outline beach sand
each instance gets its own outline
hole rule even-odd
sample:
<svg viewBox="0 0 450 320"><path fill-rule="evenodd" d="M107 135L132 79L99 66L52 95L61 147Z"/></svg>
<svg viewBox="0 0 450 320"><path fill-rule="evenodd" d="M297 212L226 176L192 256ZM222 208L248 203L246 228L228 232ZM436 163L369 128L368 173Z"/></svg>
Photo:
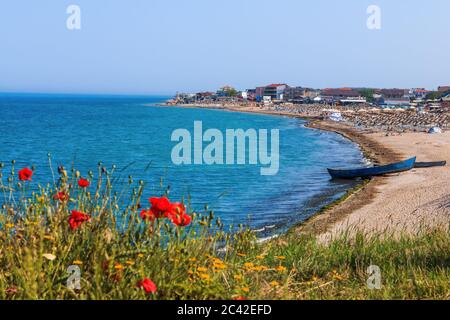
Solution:
<svg viewBox="0 0 450 320"><path fill-rule="evenodd" d="M341 203L319 215L315 216L304 226L299 227L298 231L310 230L320 234L321 239L329 239L351 229L351 234L360 231L367 233L398 233L402 231L414 233L426 227L442 226L448 229L450 221L450 166L421 169L414 169L408 172L373 178L370 183ZM384 132L359 132L353 128L341 124L324 121L318 121L310 126L318 128L338 132L358 143L366 153L368 157L380 163L387 163L417 156L417 161L421 162L446 160L450 164L450 131L442 134L408 133L388 135Z"/></svg>
<svg viewBox="0 0 450 320"><path fill-rule="evenodd" d="M423 225L429 226L444 225L450 223L450 166L424 169L417 169L383 178L374 189L374 198L365 205L351 212L347 217L336 223L326 232L325 236L334 235L349 227L366 231L394 231L405 230L409 232L416 232ZM406 133L400 135L388 136L384 133L373 133L366 136L399 153L405 158L417 155L417 161L430 161L447 160L450 164L450 131L442 134Z"/></svg>

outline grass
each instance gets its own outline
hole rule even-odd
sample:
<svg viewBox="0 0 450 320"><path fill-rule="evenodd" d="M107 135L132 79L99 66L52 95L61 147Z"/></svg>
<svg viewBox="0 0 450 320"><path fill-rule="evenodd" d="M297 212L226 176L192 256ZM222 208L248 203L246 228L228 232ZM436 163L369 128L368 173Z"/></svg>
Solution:
<svg viewBox="0 0 450 320"><path fill-rule="evenodd" d="M192 223L187 227L177 226L166 218L157 219L153 222L141 220L140 211L151 207L145 196L145 184L128 180L128 196L123 196L125 189L117 193L113 187L115 168L108 170L99 165L96 177L92 172L87 178L92 184L84 189L77 184L80 174L74 168L68 172L60 167L54 183L42 187L35 181L18 181L13 162L9 172L3 177L4 166L0 165L0 187L3 191L0 215L0 299L276 299L450 299L450 234L444 229L425 229L416 235L382 236L358 234L353 237L343 235L325 244L317 240L316 235L302 235L291 233L268 242L259 243L253 233L243 228L227 230L211 211L191 212L188 207L187 214L192 217ZM367 267L377 265L381 272L381 289L370 289L367 284L368 278ZM91 216L76 229L70 229L69 218L73 209ZM157 289L153 292L147 292L136 284L144 279L151 279ZM79 269L81 278L79 288L69 285ZM68 199L53 199L58 192L68 195Z"/></svg>

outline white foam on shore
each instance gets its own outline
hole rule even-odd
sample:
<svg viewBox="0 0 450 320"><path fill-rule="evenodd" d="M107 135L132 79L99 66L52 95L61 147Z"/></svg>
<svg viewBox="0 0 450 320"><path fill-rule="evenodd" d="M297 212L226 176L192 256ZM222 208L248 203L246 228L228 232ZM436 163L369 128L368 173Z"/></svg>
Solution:
<svg viewBox="0 0 450 320"><path fill-rule="evenodd" d="M271 240L274 239L278 238L280 235L277 234L275 235L263 238L258 239L257 242L257 243L261 244L259 243L263 243Z"/></svg>

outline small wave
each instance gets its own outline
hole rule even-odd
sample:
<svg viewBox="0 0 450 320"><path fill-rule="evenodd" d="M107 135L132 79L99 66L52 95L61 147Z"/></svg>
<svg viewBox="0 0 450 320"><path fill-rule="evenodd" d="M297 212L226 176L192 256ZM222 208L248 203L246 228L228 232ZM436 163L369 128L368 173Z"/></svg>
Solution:
<svg viewBox="0 0 450 320"><path fill-rule="evenodd" d="M267 225L269 226L265 226L259 229L257 229L251 230L254 232L259 233L270 230L271 229L273 229L277 226L275 225Z"/></svg>
<svg viewBox="0 0 450 320"><path fill-rule="evenodd" d="M279 237L281 235L276 234L268 237L261 238L257 240L257 243L263 243Z"/></svg>

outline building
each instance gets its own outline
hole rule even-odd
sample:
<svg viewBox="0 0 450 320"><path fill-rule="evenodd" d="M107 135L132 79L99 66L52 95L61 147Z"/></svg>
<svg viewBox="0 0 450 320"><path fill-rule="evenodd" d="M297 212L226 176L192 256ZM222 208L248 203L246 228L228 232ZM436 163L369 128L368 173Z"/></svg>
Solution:
<svg viewBox="0 0 450 320"><path fill-rule="evenodd" d="M284 100L287 101L303 101L306 97L307 88L299 87L287 87L284 92Z"/></svg>
<svg viewBox="0 0 450 320"><path fill-rule="evenodd" d="M255 101L256 99L256 89L248 89L244 92L242 92L242 95L245 100L251 101Z"/></svg>
<svg viewBox="0 0 450 320"><path fill-rule="evenodd" d="M335 100L339 100L343 98L359 98L361 97L360 93L356 90L352 88L336 88L338 89L331 88L327 88L323 90L322 89L321 95L324 97L331 97L335 99Z"/></svg>
<svg viewBox="0 0 450 320"><path fill-rule="evenodd" d="M380 94L386 99L402 99L409 98L409 89L400 89L394 88L396 89L384 89L376 90L376 92L374 93Z"/></svg>
<svg viewBox="0 0 450 320"><path fill-rule="evenodd" d="M270 97L271 100L283 100L284 98L284 94L285 90L288 86L285 84L271 84L265 87L264 88L263 97Z"/></svg>
<svg viewBox="0 0 450 320"><path fill-rule="evenodd" d="M389 99L385 99L383 105L393 107L403 107L401 106L407 107L411 106L411 102L410 99L406 98L391 98Z"/></svg>
<svg viewBox="0 0 450 320"><path fill-rule="evenodd" d="M418 99L423 99L432 91L429 91L423 88L415 88L410 90L409 95L411 98Z"/></svg>
<svg viewBox="0 0 450 320"><path fill-rule="evenodd" d="M341 105L350 105L361 104L365 104L367 103L367 99L363 97L355 98L352 97L348 98L344 98L339 100L339 101Z"/></svg>
<svg viewBox="0 0 450 320"><path fill-rule="evenodd" d="M265 87L257 87L255 90L255 97L256 101L261 102L263 99Z"/></svg>
<svg viewBox="0 0 450 320"><path fill-rule="evenodd" d="M320 91L314 89L301 87L287 87L284 91L284 100L293 102L300 101L305 101L310 100L320 95Z"/></svg>
<svg viewBox="0 0 450 320"><path fill-rule="evenodd" d="M438 86L438 91L441 92L445 92L450 91L450 86L440 86L439 88Z"/></svg>

